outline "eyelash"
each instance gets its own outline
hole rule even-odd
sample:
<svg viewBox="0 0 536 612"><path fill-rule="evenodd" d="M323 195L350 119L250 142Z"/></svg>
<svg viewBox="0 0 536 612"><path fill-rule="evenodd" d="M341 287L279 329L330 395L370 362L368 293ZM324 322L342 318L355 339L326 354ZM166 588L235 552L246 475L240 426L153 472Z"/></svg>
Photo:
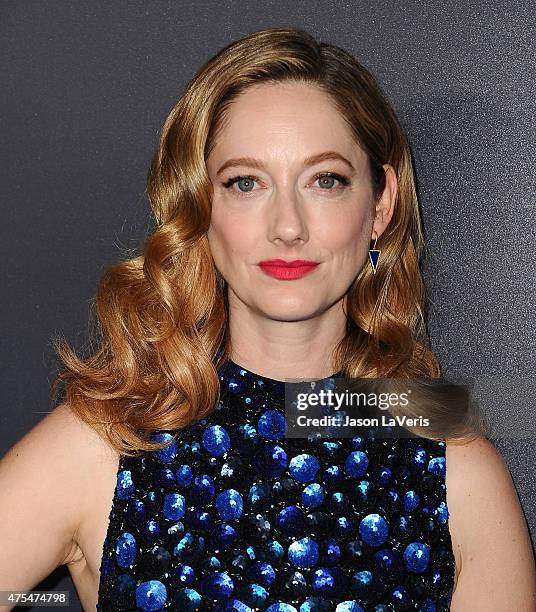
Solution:
<svg viewBox="0 0 536 612"><path fill-rule="evenodd" d="M350 180L345 176L331 172L322 172L316 174L313 178L315 183L318 179L326 177L333 178L339 181L342 186L338 189L328 189L324 191L332 192L341 191L344 189L350 184ZM259 179L255 176L251 175L237 175L239 176L232 177L223 183L223 186L227 189L229 189L237 182L244 179L258 182ZM246 197L252 192L242 192L236 191L237 195L240 197Z"/></svg>

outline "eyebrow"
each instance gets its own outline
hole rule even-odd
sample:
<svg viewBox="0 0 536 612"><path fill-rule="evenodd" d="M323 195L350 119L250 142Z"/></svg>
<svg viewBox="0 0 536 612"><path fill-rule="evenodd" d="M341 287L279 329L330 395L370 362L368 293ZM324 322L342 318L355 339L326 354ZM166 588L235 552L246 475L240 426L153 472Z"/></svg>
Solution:
<svg viewBox="0 0 536 612"><path fill-rule="evenodd" d="M307 157L304 161L304 165L308 167L327 160L339 160L345 163L352 171L354 168L350 161L340 154L334 151L327 151L322 153L317 154ZM241 158L228 159L219 169L216 174L217 177L225 170L230 167L239 166L247 166L259 169L263 169L263 163L259 160L249 157L239 157Z"/></svg>

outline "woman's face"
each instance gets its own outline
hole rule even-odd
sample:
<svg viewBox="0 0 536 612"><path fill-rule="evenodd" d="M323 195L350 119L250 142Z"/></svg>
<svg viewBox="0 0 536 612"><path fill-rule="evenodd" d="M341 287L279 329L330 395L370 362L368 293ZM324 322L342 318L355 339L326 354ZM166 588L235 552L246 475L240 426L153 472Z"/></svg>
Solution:
<svg viewBox="0 0 536 612"><path fill-rule="evenodd" d="M213 185L212 215L208 238L215 265L229 285L230 306L238 299L257 314L279 321L292 321L308 319L319 315L341 302L352 282L367 261L373 230L380 236L391 217L396 186L391 175L388 179L391 190L378 204L380 213L376 213L366 153L354 142L350 129L327 95L311 84L288 83L260 84L248 89L232 103L224 126L207 161L208 172ZM276 259L288 261L303 260L318 262L316 267L300 278L280 279L265 273L258 263Z"/></svg>

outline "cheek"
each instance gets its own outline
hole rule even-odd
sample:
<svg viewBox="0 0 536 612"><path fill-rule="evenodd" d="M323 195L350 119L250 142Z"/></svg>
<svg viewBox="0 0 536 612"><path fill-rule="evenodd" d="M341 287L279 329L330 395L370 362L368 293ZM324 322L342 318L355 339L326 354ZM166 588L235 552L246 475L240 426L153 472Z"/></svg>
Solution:
<svg viewBox="0 0 536 612"><path fill-rule="evenodd" d="M225 267L225 262L234 258L238 258L245 261L248 254L253 254L255 244L260 244L255 232L256 225L258 230L258 224L248 222L243 216L239 219L232 215L228 214L219 214L217 210L213 210L210 226L207 235L211 251L215 261L218 266Z"/></svg>
<svg viewBox="0 0 536 612"><path fill-rule="evenodd" d="M338 256L345 258L359 258L364 247L367 242L366 234L368 230L368 217L363 209L353 209L353 210L335 215L323 221L318 227L318 235L325 249L332 252L336 258Z"/></svg>

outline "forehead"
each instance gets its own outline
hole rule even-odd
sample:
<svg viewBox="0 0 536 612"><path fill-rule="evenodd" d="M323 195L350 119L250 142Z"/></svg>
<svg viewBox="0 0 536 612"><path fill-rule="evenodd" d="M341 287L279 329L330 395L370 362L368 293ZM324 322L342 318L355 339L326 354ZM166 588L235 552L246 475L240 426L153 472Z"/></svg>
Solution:
<svg viewBox="0 0 536 612"><path fill-rule="evenodd" d="M328 150L335 150L349 159L358 166L366 161L366 155L358 145L348 124L329 95L313 84L293 81L278 83L264 83L252 86L238 96L231 104L217 136L211 158L221 161L222 157L232 156L279 157L289 161L298 157L305 157Z"/></svg>

